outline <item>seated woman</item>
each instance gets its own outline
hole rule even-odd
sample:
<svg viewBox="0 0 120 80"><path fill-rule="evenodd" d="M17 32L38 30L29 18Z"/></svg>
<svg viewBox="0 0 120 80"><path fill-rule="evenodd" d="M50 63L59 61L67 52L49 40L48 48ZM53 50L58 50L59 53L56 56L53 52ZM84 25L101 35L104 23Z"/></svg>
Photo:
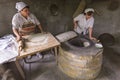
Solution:
<svg viewBox="0 0 120 80"><path fill-rule="evenodd" d="M22 38L22 36L35 33L35 28L38 27L42 33L43 31L43 30L38 19L31 13L30 14L29 7L29 6L23 2L17 2L16 5L16 9L19 11L13 16L12 21L12 29L14 34L15 34L17 41L20 41Z"/></svg>
<svg viewBox="0 0 120 80"><path fill-rule="evenodd" d="M23 2L17 2L16 4L16 8L18 11L19 12L15 14L12 19L12 29L14 33L17 38L18 42L22 37L22 36L27 34L34 33L35 29L35 28L37 25L42 33L43 31L39 21L38 20L31 12L30 14L29 7L29 6Z"/></svg>

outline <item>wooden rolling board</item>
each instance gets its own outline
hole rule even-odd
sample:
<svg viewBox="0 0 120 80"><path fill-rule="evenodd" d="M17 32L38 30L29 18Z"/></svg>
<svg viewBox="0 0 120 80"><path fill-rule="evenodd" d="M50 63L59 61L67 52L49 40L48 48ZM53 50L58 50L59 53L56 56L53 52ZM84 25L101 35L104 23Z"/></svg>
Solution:
<svg viewBox="0 0 120 80"><path fill-rule="evenodd" d="M25 49L25 51L21 51L19 57L18 55L17 59L25 57L29 55L32 55L38 53L36 52L41 52L49 49L52 48L59 46L60 44L51 33L47 33L48 39L47 43L43 44L45 45L40 45L32 46L28 48Z"/></svg>

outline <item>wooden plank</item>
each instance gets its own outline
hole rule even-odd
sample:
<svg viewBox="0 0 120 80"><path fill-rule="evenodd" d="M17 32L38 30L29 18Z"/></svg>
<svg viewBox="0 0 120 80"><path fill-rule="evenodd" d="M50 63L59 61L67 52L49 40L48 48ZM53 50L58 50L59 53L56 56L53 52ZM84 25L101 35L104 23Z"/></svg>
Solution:
<svg viewBox="0 0 120 80"><path fill-rule="evenodd" d="M17 59L15 62L15 64L19 72L23 79L24 80L25 80L25 76L23 71Z"/></svg>

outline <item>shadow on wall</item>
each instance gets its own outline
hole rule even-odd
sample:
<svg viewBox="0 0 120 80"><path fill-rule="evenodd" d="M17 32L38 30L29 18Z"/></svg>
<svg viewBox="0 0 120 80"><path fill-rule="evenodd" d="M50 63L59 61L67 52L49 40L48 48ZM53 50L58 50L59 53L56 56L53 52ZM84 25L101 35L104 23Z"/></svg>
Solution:
<svg viewBox="0 0 120 80"><path fill-rule="evenodd" d="M9 0L9 2L8 4L8 0L1 0L0 3L0 11L1 9L0 16L0 25L1 27L0 32L0 36L10 33L12 33L11 26L11 22L13 15L17 12L15 8L15 3L18 1L23 1L29 5L30 7L30 11L34 14L35 14L38 19L39 19L44 30L50 32L55 35L65 31L73 29L73 23L72 19L73 15L79 4L79 3L81 0L48 0L15 0ZM99 11L103 12L104 15L100 16L95 16L95 28L94 26L95 33L99 35L99 34L103 32L107 32L109 31L113 33L116 30L118 30L119 22L116 21L120 21L119 20L117 15L118 13L119 3L116 2L120 2L117 0L107 0L103 1L97 0L91 0L90 4L89 5L96 8ZM103 20L107 21L104 25ZM104 26L104 29L100 27L103 26ZM107 1L107 2L105 5L104 2ZM108 25L109 27L110 30L108 30ZM110 15L115 15L113 16L109 16ZM117 3L118 5L115 5ZM107 3L107 7L106 5ZM98 1L100 2L97 2ZM115 6L112 6L113 5ZM109 15L108 14L109 12Z"/></svg>
<svg viewBox="0 0 120 80"><path fill-rule="evenodd" d="M65 31L69 29L71 29L73 23L72 22L72 16L79 3L80 0L71 0L73 1L67 0L46 0L48 1L44 0L13 0L9 0L9 3L8 0L1 0L0 3L0 11L1 9L0 16L0 25L1 27L0 32L0 36L2 36L9 33L12 33L11 22L13 15L18 11L15 8L15 3L19 1L22 1L26 3L30 6L30 11L34 14L35 14L38 19L40 20L41 24L42 25L44 30L47 31L51 32L53 34L57 34Z"/></svg>
<svg viewBox="0 0 120 80"><path fill-rule="evenodd" d="M96 37L103 33L109 33L113 35L120 32L120 27L118 26L120 26L119 22L120 20L118 16L120 12L119 7L120 9L119 4L119 0L107 0L103 1L103 0L102 1L98 0L92 0L95 1L91 4L89 4L89 6L95 8L97 12L98 14L99 12L99 15L95 13L95 17L94 15L95 19L94 30L94 34Z"/></svg>
<svg viewBox="0 0 120 80"><path fill-rule="evenodd" d="M31 6L33 3L32 9L34 8L35 10L31 12L35 13L35 14L39 19L41 23L42 27L43 25L44 30L53 33L51 34L56 34L69 30L67 29L71 29L73 23L72 22L72 18L74 11L77 7L78 3L79 5L79 0L74 1L64 0L53 0L47 1L39 0L39 2L34 1L34 3L30 2L32 3Z"/></svg>

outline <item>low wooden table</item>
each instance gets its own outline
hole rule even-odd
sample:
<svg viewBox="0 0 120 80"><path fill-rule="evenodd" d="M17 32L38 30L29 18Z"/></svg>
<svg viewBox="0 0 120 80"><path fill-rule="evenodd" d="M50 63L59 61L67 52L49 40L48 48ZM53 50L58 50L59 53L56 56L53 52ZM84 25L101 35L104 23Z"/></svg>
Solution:
<svg viewBox="0 0 120 80"><path fill-rule="evenodd" d="M32 47L32 46L26 49L25 52L20 52L20 54L17 58L16 62L15 63L18 69L18 70L20 73L23 79L25 79L25 76L23 71L18 61L18 60L28 56L31 55L33 55L37 53L37 52L41 52L49 49L54 48L55 54L56 56L57 54L57 47L61 45L60 44L51 33L47 33L48 38L48 42L43 45L39 45Z"/></svg>

